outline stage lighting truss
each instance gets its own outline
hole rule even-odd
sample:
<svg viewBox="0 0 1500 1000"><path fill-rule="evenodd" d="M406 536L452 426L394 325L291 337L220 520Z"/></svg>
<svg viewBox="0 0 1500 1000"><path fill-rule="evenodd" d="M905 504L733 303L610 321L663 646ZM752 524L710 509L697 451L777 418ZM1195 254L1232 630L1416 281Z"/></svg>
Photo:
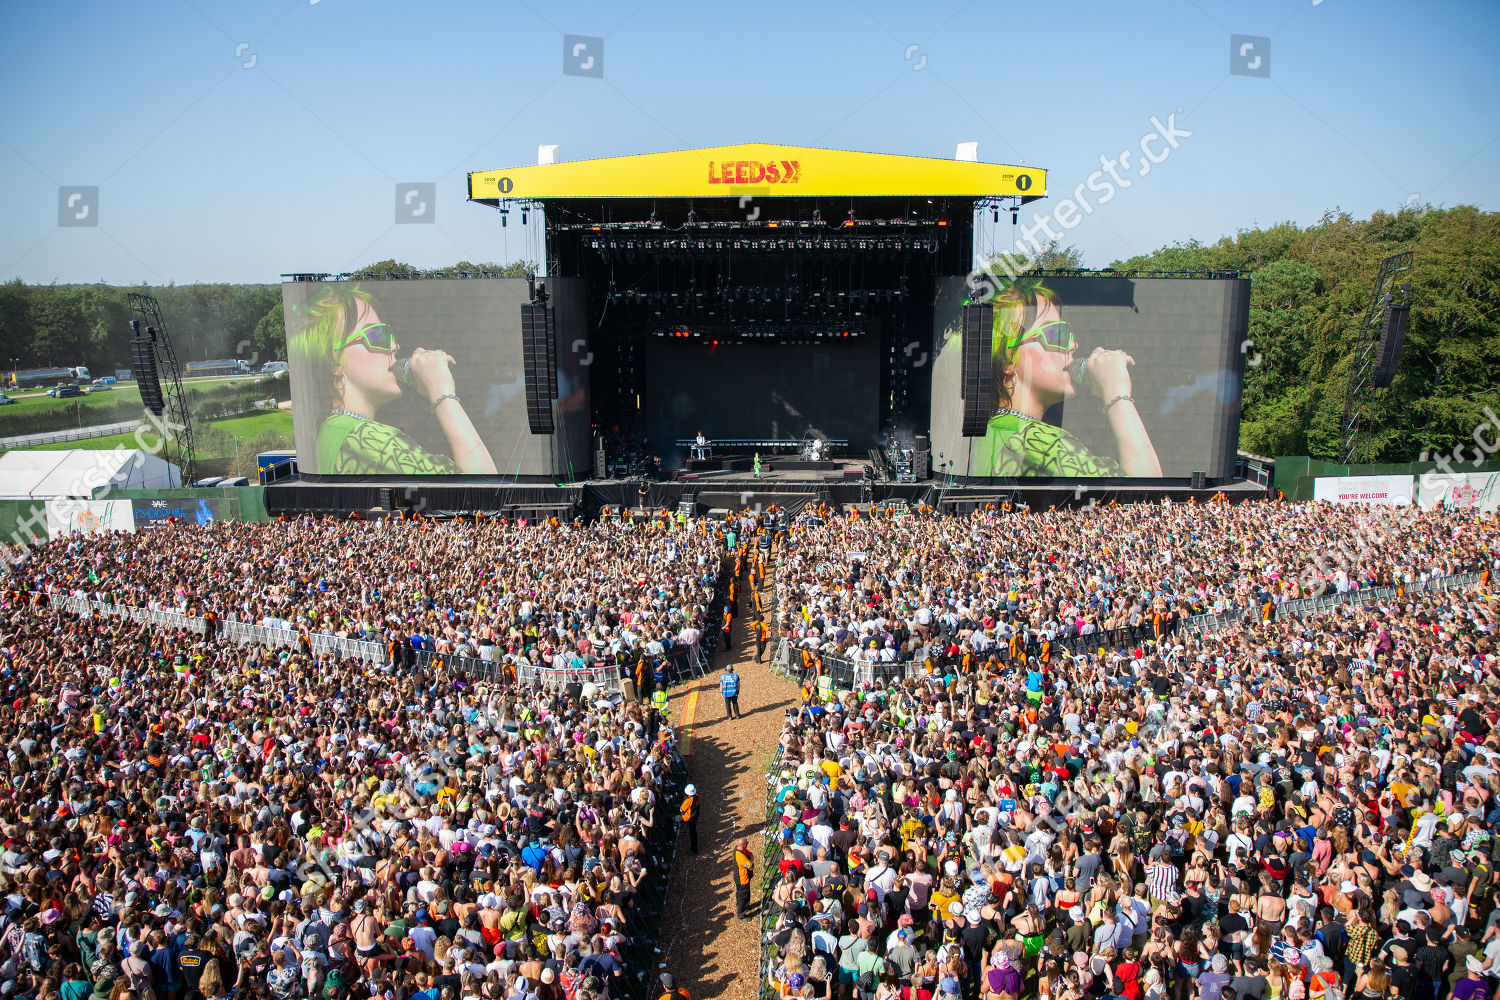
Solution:
<svg viewBox="0 0 1500 1000"><path fill-rule="evenodd" d="M860 340L869 336L871 332L863 323L831 324L783 323L774 324L727 324L719 323L665 324L653 327L648 331L650 336L662 339L689 342L712 348L735 343L775 343L779 345L827 344Z"/></svg>
<svg viewBox="0 0 1500 1000"><path fill-rule="evenodd" d="M937 233L913 233L873 235L840 232L826 235L680 235L669 233L600 232L586 237L586 247L605 256L641 254L670 257L713 257L731 254L830 254L875 253L910 255L923 253L936 254L943 240Z"/></svg>
<svg viewBox="0 0 1500 1000"><path fill-rule="evenodd" d="M799 286L743 286L723 284L708 290L693 288L675 291L643 291L610 289L606 296L610 309L643 309L673 321L680 317L744 324L800 322L825 322L843 325L886 310L882 308L905 303L908 297L907 288L853 289L806 288Z"/></svg>

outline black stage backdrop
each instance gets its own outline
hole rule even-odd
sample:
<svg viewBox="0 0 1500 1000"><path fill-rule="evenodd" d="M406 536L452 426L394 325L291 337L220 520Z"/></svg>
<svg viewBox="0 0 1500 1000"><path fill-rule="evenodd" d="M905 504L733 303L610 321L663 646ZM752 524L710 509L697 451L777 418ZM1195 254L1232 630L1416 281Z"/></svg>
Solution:
<svg viewBox="0 0 1500 1000"><path fill-rule="evenodd" d="M680 465L684 457L672 446L676 439L693 437L700 430L710 439L746 438L799 439L809 434L850 441L849 454L861 454L878 443L879 391L879 338L859 337L820 344L792 345L769 343L711 343L650 338L646 347L647 391L645 400L647 433L653 448L668 468Z"/></svg>

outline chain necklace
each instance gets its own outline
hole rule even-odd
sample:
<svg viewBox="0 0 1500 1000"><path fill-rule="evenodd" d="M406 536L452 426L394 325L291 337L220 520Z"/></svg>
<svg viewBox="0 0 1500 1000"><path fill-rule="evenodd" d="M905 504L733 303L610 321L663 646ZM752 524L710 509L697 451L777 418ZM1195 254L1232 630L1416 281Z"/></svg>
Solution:
<svg viewBox="0 0 1500 1000"><path fill-rule="evenodd" d="M996 415L1007 415L1016 417L1023 420L1038 420L1039 418L1010 408L1002 407L997 409Z"/></svg>
<svg viewBox="0 0 1500 1000"><path fill-rule="evenodd" d="M336 407L331 409L330 415L342 415L351 417L360 420L368 420L373 419L368 416L350 411L346 409Z"/></svg>

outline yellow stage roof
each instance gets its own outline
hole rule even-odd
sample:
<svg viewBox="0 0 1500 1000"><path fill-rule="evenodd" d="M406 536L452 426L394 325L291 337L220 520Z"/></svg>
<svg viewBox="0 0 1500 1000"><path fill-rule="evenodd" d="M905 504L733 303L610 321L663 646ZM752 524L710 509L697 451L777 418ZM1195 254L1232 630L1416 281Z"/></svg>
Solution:
<svg viewBox="0 0 1500 1000"><path fill-rule="evenodd" d="M1046 171L1039 168L911 156L764 144L737 145L617 157L476 172L469 174L469 200L491 203L514 199L781 197L1019 196L1029 200L1046 194Z"/></svg>

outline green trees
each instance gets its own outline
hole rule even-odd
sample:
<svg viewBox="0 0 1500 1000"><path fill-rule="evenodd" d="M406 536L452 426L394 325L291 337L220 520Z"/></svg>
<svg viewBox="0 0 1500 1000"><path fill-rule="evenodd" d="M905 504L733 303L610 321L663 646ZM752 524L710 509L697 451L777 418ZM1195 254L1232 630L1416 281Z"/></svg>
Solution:
<svg viewBox="0 0 1500 1000"><path fill-rule="evenodd" d="M156 295L180 360L241 359L256 367L268 361L286 359L284 316L279 285L209 284L129 288L101 285L26 285L18 279L0 285L0 366L8 370L14 357L21 367L86 365L97 375L130 366L128 292L141 291ZM505 265L460 263L423 274L522 276L535 266L521 261ZM357 271L354 277L416 276L418 268L388 259Z"/></svg>
<svg viewBox="0 0 1500 1000"><path fill-rule="evenodd" d="M1260 455L1305 454L1324 460L1335 458L1348 371L1380 259L1400 251L1413 250L1411 325L1395 384L1375 393L1369 461L1417 461L1423 452L1448 451L1486 421L1485 410L1500 411L1500 214L1460 205L1450 209L1410 208L1357 221L1345 212L1329 212L1315 225L1303 229L1289 223L1243 232L1208 245L1192 240L1110 265L1116 268L1163 269L1237 269L1250 272L1253 280L1241 440L1242 449Z"/></svg>

